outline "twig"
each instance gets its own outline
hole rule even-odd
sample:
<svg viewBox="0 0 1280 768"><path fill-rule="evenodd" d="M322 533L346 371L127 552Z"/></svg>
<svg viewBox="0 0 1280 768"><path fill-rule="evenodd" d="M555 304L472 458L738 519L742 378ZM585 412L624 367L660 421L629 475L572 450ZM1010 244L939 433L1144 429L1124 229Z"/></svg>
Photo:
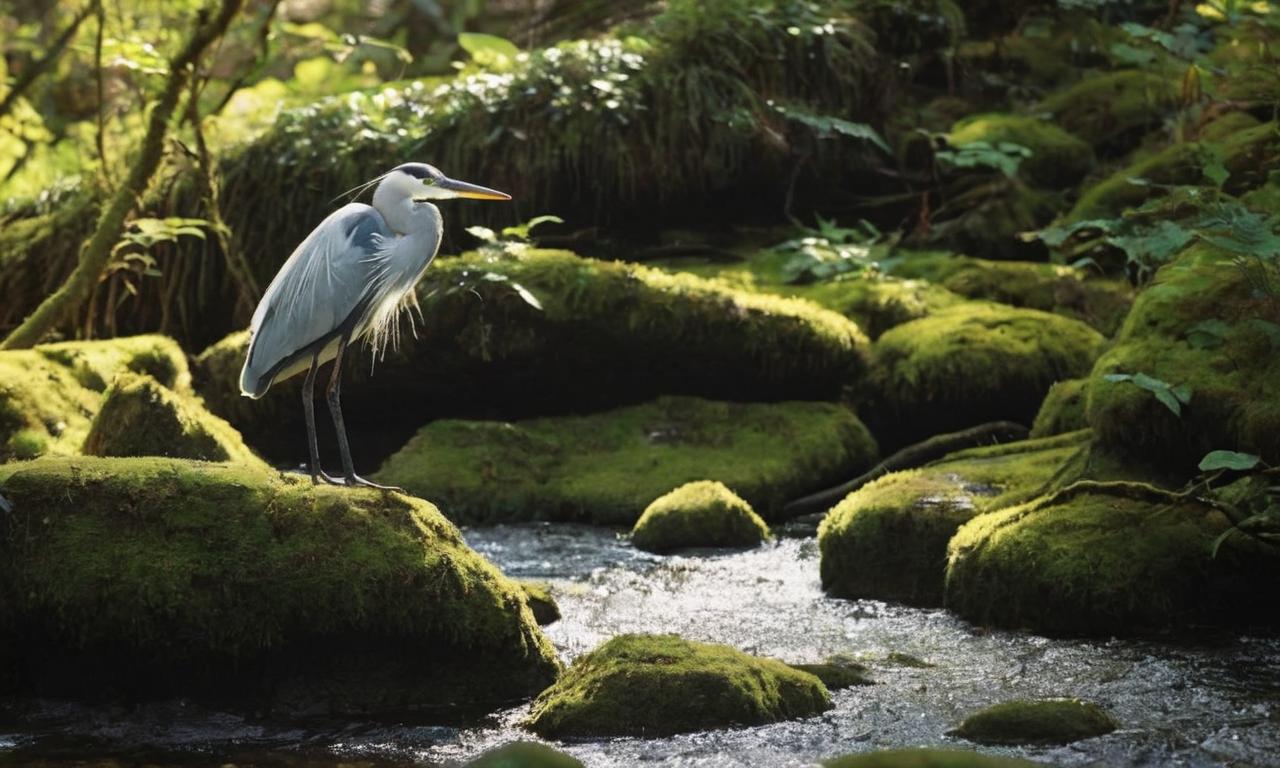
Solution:
<svg viewBox="0 0 1280 768"><path fill-rule="evenodd" d="M0 117L7 115L17 101L39 77L51 68L75 35L79 27L92 13L100 0L91 0L73 19L71 23L59 35L46 55L26 68L0 102Z"/></svg>

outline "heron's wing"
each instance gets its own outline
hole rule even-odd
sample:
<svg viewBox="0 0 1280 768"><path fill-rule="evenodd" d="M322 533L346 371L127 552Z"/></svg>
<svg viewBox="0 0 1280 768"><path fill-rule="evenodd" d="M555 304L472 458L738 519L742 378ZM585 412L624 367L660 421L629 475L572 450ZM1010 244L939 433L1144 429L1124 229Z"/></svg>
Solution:
<svg viewBox="0 0 1280 768"><path fill-rule="evenodd" d="M352 203L332 213L298 246L271 283L254 313L251 324L251 342L241 380L241 388L247 394L263 393L281 367L331 337L368 303L371 285L377 280L379 256L395 237L382 216L370 206Z"/></svg>

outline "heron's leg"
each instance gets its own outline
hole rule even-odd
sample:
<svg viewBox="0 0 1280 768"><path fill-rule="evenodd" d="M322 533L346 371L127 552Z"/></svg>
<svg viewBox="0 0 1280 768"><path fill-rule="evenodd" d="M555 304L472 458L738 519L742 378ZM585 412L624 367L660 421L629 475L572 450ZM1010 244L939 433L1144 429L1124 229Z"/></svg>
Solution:
<svg viewBox="0 0 1280 768"><path fill-rule="evenodd" d="M332 416L339 445L347 486L360 486L386 490L403 491L399 488L377 484L360 477L355 472L340 403L340 392L342 363L349 340L349 335L345 335L340 338L336 357L326 392L328 405Z"/></svg>
<svg viewBox="0 0 1280 768"><path fill-rule="evenodd" d="M320 365L319 360L319 353L313 359L304 383L302 395L305 419L307 430L310 461L309 469L313 483L318 483L322 480L327 483L337 484L340 482L325 473L320 465L317 434L315 423L314 406L314 382Z"/></svg>

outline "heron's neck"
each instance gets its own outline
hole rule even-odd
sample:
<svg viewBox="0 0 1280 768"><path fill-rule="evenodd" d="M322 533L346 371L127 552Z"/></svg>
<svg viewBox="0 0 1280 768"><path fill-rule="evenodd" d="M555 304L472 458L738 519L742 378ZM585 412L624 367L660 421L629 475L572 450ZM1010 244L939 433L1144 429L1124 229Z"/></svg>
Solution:
<svg viewBox="0 0 1280 768"><path fill-rule="evenodd" d="M383 217L390 228L398 235L411 235L420 234L438 226L440 215L438 209L429 202L415 203L411 197L399 194L380 185L373 197L373 206Z"/></svg>

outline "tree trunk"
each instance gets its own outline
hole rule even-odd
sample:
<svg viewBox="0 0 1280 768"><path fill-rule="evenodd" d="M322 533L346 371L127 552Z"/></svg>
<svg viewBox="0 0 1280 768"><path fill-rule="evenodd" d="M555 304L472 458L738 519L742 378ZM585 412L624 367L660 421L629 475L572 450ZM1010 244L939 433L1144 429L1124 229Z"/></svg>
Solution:
<svg viewBox="0 0 1280 768"><path fill-rule="evenodd" d="M81 253L77 267L58 290L42 302L36 310L0 344L0 349L20 349L34 346L69 313L77 309L92 293L109 261L112 248L119 239L127 217L133 209L136 201L145 191L162 158L168 126L191 71L206 48L224 33L233 17L239 10L243 0L221 0L216 15L210 18L210 9L203 9L198 13L191 35L183 48L172 61L164 91L152 110L142 145L125 181L116 191L109 205L103 210L92 236Z"/></svg>

